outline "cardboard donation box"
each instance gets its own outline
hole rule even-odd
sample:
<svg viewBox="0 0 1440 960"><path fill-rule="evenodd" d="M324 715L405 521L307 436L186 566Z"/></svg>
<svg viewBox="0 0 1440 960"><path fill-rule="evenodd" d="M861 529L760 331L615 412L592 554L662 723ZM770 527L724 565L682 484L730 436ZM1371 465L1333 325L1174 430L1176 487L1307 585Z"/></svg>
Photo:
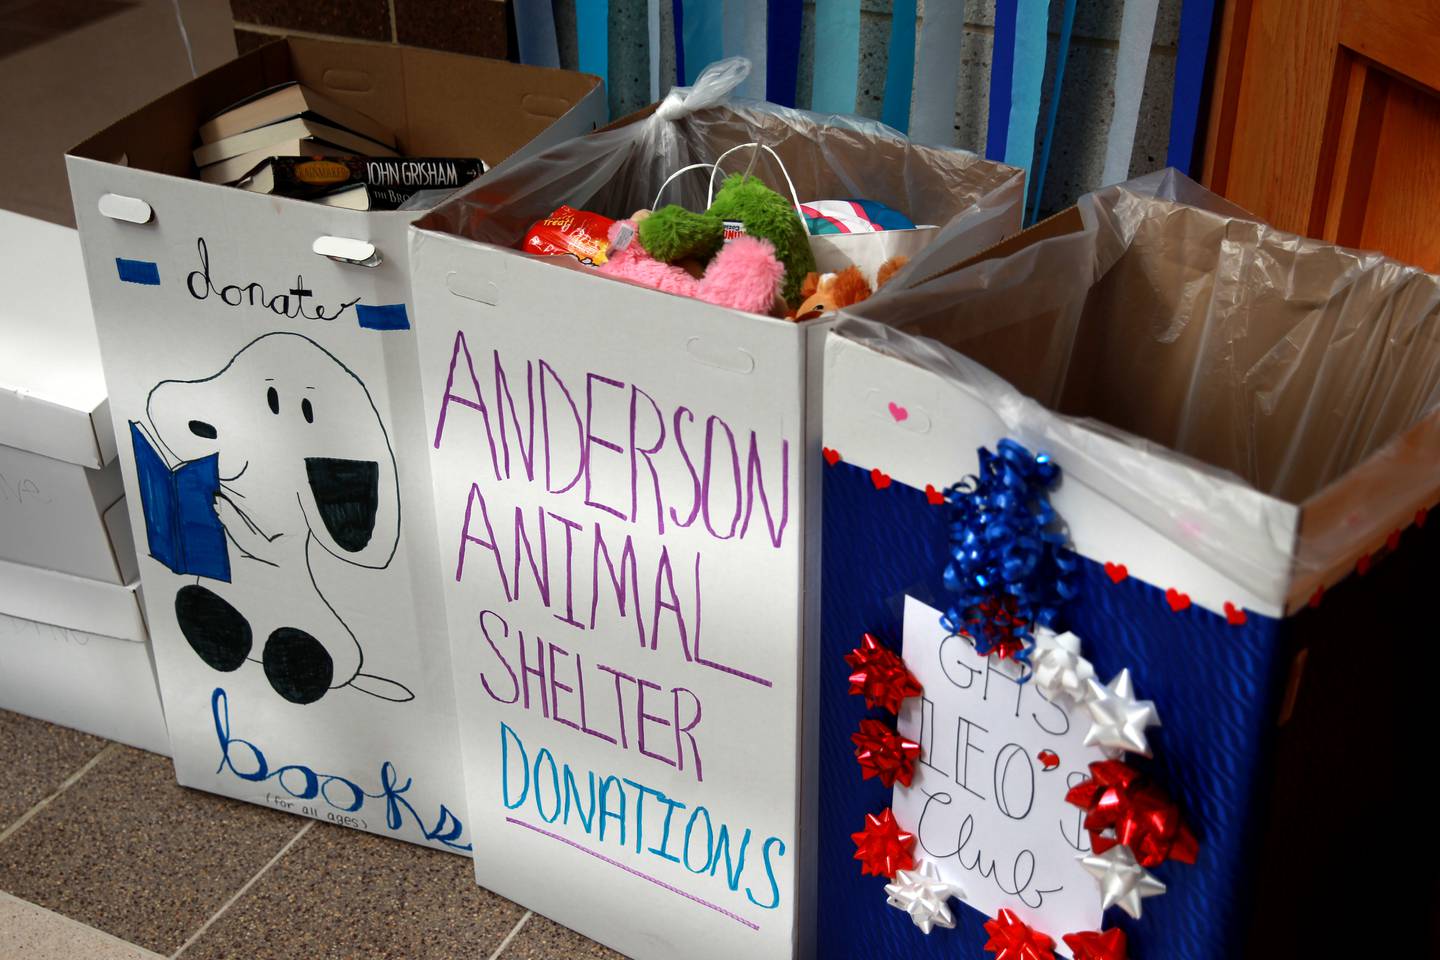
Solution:
<svg viewBox="0 0 1440 960"><path fill-rule="evenodd" d="M1425 754L1423 726L1408 717L1423 682L1390 639L1410 635L1437 566L1437 529L1428 512L1440 497L1440 279L1384 258L1274 231L1170 171L1084 197L1076 208L887 301L884 317L860 304L826 342L824 440L835 462L824 470L824 647L821 677L820 953L831 955L988 958L996 945L1049 944L1058 955L1154 957L1323 956L1354 934L1375 945L1429 922L1427 910L1398 910L1384 931L1355 903L1313 913L1333 890L1336 825L1355 822L1357 801L1401 824L1416 812L1397 771ZM1421 839L1366 857L1367 869L1394 876L1425 848Z"/></svg>
<svg viewBox="0 0 1440 960"><path fill-rule="evenodd" d="M953 249L977 249L1019 227L1019 172L962 152L914 146L880 125L836 121L760 103L695 107L681 90L652 114L556 148L464 192L416 224L412 245L426 419L476 861L479 883L637 958L787 957L801 950L808 883L804 727L807 646L816 617L819 351L828 319L797 323L739 311L605 277L570 257L537 257L515 249L528 227L561 204L619 217L648 206L668 174L756 139L776 150L802 196L868 196L897 208L922 209ZM676 194L691 210L704 208L704 176ZM780 177L768 156L753 168L768 183Z"/></svg>
<svg viewBox="0 0 1440 960"><path fill-rule="evenodd" d="M78 237L73 229L0 210L0 284L9 294L0 309L0 706L156 751L168 751L168 742L136 591L138 575Z"/></svg>
<svg viewBox="0 0 1440 960"><path fill-rule="evenodd" d="M140 552L141 578L179 780L187 785L444 849L468 850L448 650L444 632L404 233L414 213L351 211L191 180L191 150L201 121L243 98L293 79L395 131L401 152L423 156L477 156L496 166L534 141L560 140L593 128L603 109L595 77L396 47L291 40L268 46L201 77L84 142L68 159L130 514Z"/></svg>

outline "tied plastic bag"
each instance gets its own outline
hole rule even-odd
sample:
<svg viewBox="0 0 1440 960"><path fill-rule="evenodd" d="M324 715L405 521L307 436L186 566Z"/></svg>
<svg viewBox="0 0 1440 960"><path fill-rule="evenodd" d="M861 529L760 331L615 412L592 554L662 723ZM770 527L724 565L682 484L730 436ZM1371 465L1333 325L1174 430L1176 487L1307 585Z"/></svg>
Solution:
<svg viewBox="0 0 1440 960"><path fill-rule="evenodd" d="M848 309L839 332L962 384L983 398L1018 440L1052 454L1067 470L1196 555L1263 591L1288 592L1290 609L1303 605L1315 587L1408 524L1440 491L1440 278L1378 254L1346 249L1275 230L1174 171L1163 171L1082 197L1072 215L1033 228L1042 238L931 274L885 300L883 313L867 302ZM1286 519L1301 511L1299 543Z"/></svg>
<svg viewBox="0 0 1440 960"><path fill-rule="evenodd" d="M500 246L513 247L529 226L562 204L620 218L653 204L657 188L674 172L695 164L709 165L735 145L758 142L774 150L800 197L864 196L938 224L922 258L927 263L950 264L999 240L1017 228L1023 195L1023 172L961 150L915 144L882 123L851 116L825 115L729 96L751 69L742 57L712 63L690 88L675 88L651 110L553 148L511 168L493 172L420 221L417 226ZM704 177L678 178L664 198L694 211L707 209ZM773 166L756 169L768 185L785 192L785 183ZM914 263L887 286L900 287L908 276L920 276Z"/></svg>

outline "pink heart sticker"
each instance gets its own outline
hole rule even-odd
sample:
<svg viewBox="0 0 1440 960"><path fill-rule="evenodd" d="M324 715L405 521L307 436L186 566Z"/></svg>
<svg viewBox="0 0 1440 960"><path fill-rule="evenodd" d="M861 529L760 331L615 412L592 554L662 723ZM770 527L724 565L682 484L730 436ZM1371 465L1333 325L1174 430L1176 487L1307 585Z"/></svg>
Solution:
<svg viewBox="0 0 1440 960"><path fill-rule="evenodd" d="M909 413L907 408L892 401L888 405L889 412L896 422L902 422L908 418Z"/></svg>

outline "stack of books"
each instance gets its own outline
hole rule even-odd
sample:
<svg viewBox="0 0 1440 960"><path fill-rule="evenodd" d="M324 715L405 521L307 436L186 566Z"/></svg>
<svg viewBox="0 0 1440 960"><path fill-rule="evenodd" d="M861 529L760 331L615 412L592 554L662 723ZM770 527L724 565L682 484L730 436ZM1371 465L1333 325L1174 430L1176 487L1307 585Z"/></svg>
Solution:
<svg viewBox="0 0 1440 960"><path fill-rule="evenodd" d="M249 190L355 209L396 209L421 190L452 192L485 172L485 164L477 158L401 158L395 133L372 118L294 81L268 89L235 104L205 122L198 131L200 146L193 151L201 180L218 184L232 184Z"/></svg>

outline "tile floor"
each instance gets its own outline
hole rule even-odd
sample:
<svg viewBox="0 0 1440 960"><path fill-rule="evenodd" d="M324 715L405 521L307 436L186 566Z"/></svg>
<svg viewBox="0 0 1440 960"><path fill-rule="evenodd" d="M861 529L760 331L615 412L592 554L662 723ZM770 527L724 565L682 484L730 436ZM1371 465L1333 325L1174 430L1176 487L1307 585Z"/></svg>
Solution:
<svg viewBox="0 0 1440 960"><path fill-rule="evenodd" d="M178 787L167 759L0 709L0 960L221 960L394 958L460 960L606 960L620 955L476 885L466 859Z"/></svg>

